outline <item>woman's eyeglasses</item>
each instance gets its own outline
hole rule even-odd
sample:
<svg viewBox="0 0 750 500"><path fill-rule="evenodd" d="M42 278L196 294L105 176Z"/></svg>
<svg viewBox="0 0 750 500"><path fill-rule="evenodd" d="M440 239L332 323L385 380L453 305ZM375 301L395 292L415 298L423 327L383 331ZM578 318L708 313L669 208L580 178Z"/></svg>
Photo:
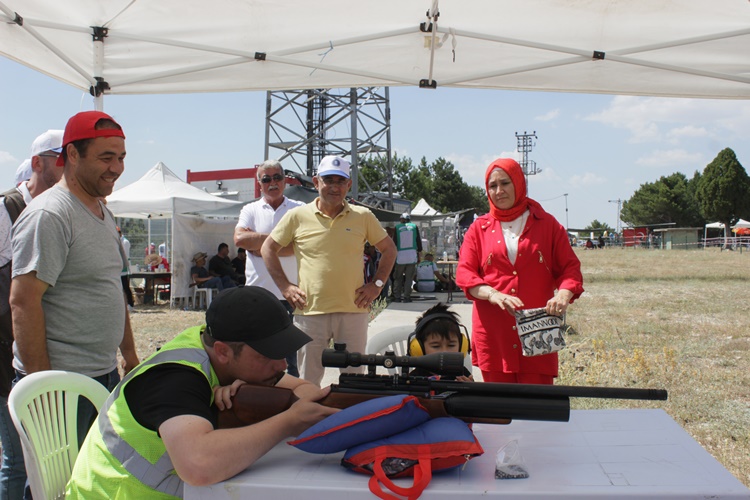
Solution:
<svg viewBox="0 0 750 500"><path fill-rule="evenodd" d="M273 176L265 175L260 179L261 183L266 184L270 183L272 180L278 182L282 181L284 178L284 176L280 174L274 174Z"/></svg>

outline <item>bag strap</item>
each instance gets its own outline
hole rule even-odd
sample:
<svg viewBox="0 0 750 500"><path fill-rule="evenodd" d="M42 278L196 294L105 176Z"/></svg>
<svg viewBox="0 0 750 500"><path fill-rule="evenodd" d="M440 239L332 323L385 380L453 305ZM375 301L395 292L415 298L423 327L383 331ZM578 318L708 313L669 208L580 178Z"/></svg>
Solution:
<svg viewBox="0 0 750 500"><path fill-rule="evenodd" d="M431 459L426 457L420 456L418 463L414 467L414 477L412 486L408 488L403 488L396 485L391 479L387 477L382 467L382 461L387 458L386 453L378 453L373 464L373 475L369 481L369 488L372 493L383 500L401 500L401 499L382 490L381 483L392 492L405 497L409 500L414 500L418 499L431 480L432 476L431 469Z"/></svg>

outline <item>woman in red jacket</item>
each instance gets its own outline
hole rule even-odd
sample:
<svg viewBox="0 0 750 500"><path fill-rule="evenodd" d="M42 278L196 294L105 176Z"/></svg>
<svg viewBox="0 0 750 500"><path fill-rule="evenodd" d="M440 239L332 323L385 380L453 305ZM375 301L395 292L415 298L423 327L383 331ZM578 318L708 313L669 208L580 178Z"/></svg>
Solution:
<svg viewBox="0 0 750 500"><path fill-rule="evenodd" d="M460 252L456 281L474 303L472 319L472 363L480 368L484 381L551 384L558 373L558 358L556 353L532 357L523 357L513 312L517 309L545 307L549 314L563 315L569 306L583 291L580 263L569 242L566 230L553 216L544 211L540 204L526 196L526 182L518 162L508 158L500 158L489 165L485 174L490 213L476 219L466 233Z"/></svg>

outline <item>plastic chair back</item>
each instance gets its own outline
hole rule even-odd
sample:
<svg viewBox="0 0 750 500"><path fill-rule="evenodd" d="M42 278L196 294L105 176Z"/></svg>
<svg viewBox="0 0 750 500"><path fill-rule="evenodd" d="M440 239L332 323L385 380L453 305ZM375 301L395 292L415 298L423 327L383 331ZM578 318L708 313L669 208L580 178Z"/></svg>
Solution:
<svg viewBox="0 0 750 500"><path fill-rule="evenodd" d="M367 341L366 348L366 354L383 354L387 351L392 351L399 356L406 356L408 351L408 337L415 329L415 325L408 325L404 326L399 326L390 328L376 334ZM464 366L472 372L471 355L464 356ZM400 371L400 368L388 368L388 374L393 375Z"/></svg>
<svg viewBox="0 0 750 500"><path fill-rule="evenodd" d="M30 374L19 381L10 393L8 403L10 415L19 434L31 491L36 500L62 499L79 451L77 424L79 396L84 396L99 410L109 395L105 387L92 378L73 372L50 370Z"/></svg>

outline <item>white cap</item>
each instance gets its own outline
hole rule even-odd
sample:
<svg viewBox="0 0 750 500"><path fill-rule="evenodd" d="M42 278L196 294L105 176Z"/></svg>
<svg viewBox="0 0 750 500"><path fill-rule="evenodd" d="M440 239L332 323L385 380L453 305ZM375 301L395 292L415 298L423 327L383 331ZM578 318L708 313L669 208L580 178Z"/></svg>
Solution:
<svg viewBox="0 0 750 500"><path fill-rule="evenodd" d="M32 173L31 159L25 159L19 166L16 172L15 177L15 185L17 186L21 183L25 181L30 180Z"/></svg>
<svg viewBox="0 0 750 500"><path fill-rule="evenodd" d="M350 163L346 160L340 157L334 156L326 156L321 161L318 167L318 176L337 175L347 178L350 178Z"/></svg>
<svg viewBox="0 0 750 500"><path fill-rule="evenodd" d="M32 144L31 149L31 156L37 156L47 151L53 151L59 154L62 150L63 134L64 130L49 130L36 138Z"/></svg>
<svg viewBox="0 0 750 500"><path fill-rule="evenodd" d="M405 212L401 214L400 218L403 219L410 219L410 214L406 212Z"/></svg>

